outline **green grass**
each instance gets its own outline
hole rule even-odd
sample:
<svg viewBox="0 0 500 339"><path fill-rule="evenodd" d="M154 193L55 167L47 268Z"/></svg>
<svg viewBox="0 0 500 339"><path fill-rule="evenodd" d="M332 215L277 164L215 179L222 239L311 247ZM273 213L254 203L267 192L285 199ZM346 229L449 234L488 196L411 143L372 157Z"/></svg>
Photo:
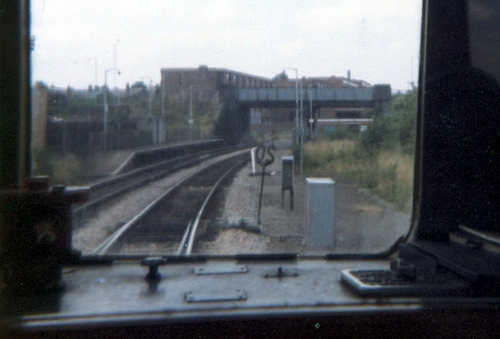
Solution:
<svg viewBox="0 0 500 339"><path fill-rule="evenodd" d="M304 172L306 176L328 177L341 182L352 182L369 190L399 211L409 212L413 181L413 157L402 152L392 151L382 151L376 154L367 151L358 139L346 139L342 140L322 141L306 144L304 150Z"/></svg>

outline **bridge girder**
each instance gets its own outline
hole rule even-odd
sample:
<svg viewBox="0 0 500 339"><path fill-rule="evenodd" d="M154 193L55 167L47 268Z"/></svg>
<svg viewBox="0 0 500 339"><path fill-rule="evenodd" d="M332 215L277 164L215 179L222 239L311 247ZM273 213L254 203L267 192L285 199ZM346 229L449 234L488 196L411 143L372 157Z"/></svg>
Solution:
<svg viewBox="0 0 500 339"><path fill-rule="evenodd" d="M234 86L228 86L219 89L222 103L221 111L215 129L216 136L223 138L229 144L237 144L248 131L249 126L250 108L286 108L295 107L297 103L296 88L238 88ZM309 88L303 91L302 101L305 106L311 101L313 112L322 107L343 108L373 108L376 114L386 114L388 103L391 98L391 89L389 85L376 85L372 87L354 88Z"/></svg>

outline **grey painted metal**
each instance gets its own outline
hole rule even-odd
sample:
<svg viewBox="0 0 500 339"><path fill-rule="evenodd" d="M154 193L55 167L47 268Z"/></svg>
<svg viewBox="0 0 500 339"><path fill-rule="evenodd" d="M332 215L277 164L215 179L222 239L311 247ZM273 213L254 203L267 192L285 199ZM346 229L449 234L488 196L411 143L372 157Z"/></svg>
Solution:
<svg viewBox="0 0 500 339"><path fill-rule="evenodd" d="M307 234L307 246L315 248L335 248L335 182L329 178L306 178L306 212Z"/></svg>
<svg viewBox="0 0 500 339"><path fill-rule="evenodd" d="M282 188L284 189L288 189L293 188L294 166L294 157L292 156L283 156L281 157L282 161Z"/></svg>
<svg viewBox="0 0 500 339"><path fill-rule="evenodd" d="M245 261L249 273L195 275L194 270L201 267L208 271L222 266L231 267L241 264L234 258L211 259L204 263L171 263L158 269L164 278L157 283L147 283L144 279L144 267L139 265L138 260L117 259L113 265L95 265L70 268L63 278L67 288L62 292L53 296L33 298L26 302L26 297L0 298L0 307L11 312L0 316L1 323L8 328L23 329L30 332L39 330L106 328L123 326L120 330L134 326L159 325L166 328L177 323L187 326L190 322L199 326L200 322L225 320L289 318L306 324L316 317L352 317L351 322L356 325L366 315L381 315L384 322L402 313L414 318L429 312L459 314L455 320L449 319L455 324L480 310L494 312L500 301L498 297L471 298L466 296L377 298L360 296L350 291L340 281L342 270L389 269L389 260L343 260L301 259L289 262L281 261ZM262 278L275 272L279 266L283 272L295 272L297 276L268 279ZM319 328L307 327L308 333L324 333L326 325L322 321ZM234 295L237 290L247 298L224 298L224 293ZM443 333L449 333L449 327L447 322L443 327ZM491 317L491 323L497 318ZM336 318L334 324L339 324Z"/></svg>
<svg viewBox="0 0 500 339"><path fill-rule="evenodd" d="M318 104L319 102L346 101L355 101L371 103L374 99L374 91L372 87L365 88L316 88L308 89L311 100ZM295 102L295 88L240 88L237 96L239 102L269 101Z"/></svg>
<svg viewBox="0 0 500 339"><path fill-rule="evenodd" d="M289 189L290 193L290 210L293 210L293 190L294 168L294 156L282 156L282 181L281 198L281 202L282 208L284 205L284 191Z"/></svg>

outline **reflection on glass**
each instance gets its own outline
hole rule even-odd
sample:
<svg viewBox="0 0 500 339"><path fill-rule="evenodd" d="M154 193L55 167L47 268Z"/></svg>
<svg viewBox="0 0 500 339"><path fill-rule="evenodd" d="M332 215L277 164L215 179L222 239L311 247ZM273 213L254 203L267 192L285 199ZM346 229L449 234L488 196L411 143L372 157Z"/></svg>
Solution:
<svg viewBox="0 0 500 339"><path fill-rule="evenodd" d="M500 52L500 25L497 19L500 12L500 5L497 1L479 0L469 0L469 12L470 22L469 26L470 32L469 34L471 47L470 52L472 66L478 68L495 77L498 81L500 78L500 73L499 60L498 56Z"/></svg>

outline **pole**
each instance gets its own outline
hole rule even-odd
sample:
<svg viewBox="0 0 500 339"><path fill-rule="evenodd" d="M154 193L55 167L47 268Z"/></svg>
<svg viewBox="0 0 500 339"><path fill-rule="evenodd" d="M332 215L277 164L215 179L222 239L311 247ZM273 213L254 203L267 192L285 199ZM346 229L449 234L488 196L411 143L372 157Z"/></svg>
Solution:
<svg viewBox="0 0 500 339"><path fill-rule="evenodd" d="M104 144L103 142L105 152L107 149L107 117L108 113L107 94L107 73L111 71L116 71L116 68L112 68L104 71L105 83L103 91L104 91L104 96L103 113L104 117L103 120L103 124Z"/></svg>
<svg viewBox="0 0 500 339"><path fill-rule="evenodd" d="M165 109L164 94L165 96L164 91L164 80L162 76L161 90L162 90L161 104L162 106L162 116L163 120L165 116Z"/></svg>
<svg viewBox="0 0 500 339"><path fill-rule="evenodd" d="M298 70L294 68L296 75L295 87L296 107L296 142L295 142L297 145L299 138L298 133L298 129L299 125L298 124L299 118L299 114L298 93Z"/></svg>
<svg viewBox="0 0 500 339"><path fill-rule="evenodd" d="M104 101L103 99L104 104L104 108L103 127L103 136L104 140L103 141L103 147L105 152L107 149L107 115L108 111L107 98L107 71L105 71L105 84L103 89L104 93Z"/></svg>
<svg viewBox="0 0 500 339"><path fill-rule="evenodd" d="M189 129L189 140L191 140L191 136L192 118L193 113L192 110L192 87L189 87L189 117L188 121Z"/></svg>
<svg viewBox="0 0 500 339"><path fill-rule="evenodd" d="M114 69L117 69L117 60L116 62L117 56L116 58L117 52L117 43L119 43L119 39L116 39L115 43L114 44ZM116 83L116 73L114 73L114 85L113 92L115 92L114 104L116 104L117 103L116 98L117 96L119 101L119 96L116 95L117 84ZM118 104L120 103L118 100Z"/></svg>
<svg viewBox="0 0 500 339"><path fill-rule="evenodd" d="M310 138L312 138L312 132L313 134L312 125L313 121L312 112L312 90L308 89L301 92L307 92L309 100L309 112L308 119L310 130Z"/></svg>
<svg viewBox="0 0 500 339"><path fill-rule="evenodd" d="M162 109L161 116L161 129L159 127L158 131L159 141L163 142L162 143L166 141L166 137L163 136L166 135L166 131L165 114L165 104L164 95L165 97L164 88L164 80L162 75L161 82L161 111ZM160 130L161 130L162 136L160 139Z"/></svg>
<svg viewBox="0 0 500 339"><path fill-rule="evenodd" d="M300 81L300 89L301 93L300 104L300 113L301 111L300 118L300 167L300 176L302 179L303 175L303 150L304 146L303 135L303 97L302 92L303 94L302 87L302 81Z"/></svg>
<svg viewBox="0 0 500 339"><path fill-rule="evenodd" d="M151 118L151 114L152 96L152 80L150 79L149 89L148 98L148 117Z"/></svg>
<svg viewBox="0 0 500 339"><path fill-rule="evenodd" d="M309 98L309 104L310 102L309 109L309 118L310 134L310 138L312 138L313 131L312 127L313 123L312 120L313 122L312 102L312 91L310 90L308 90Z"/></svg>
<svg viewBox="0 0 500 339"><path fill-rule="evenodd" d="M296 136L295 145L297 144L299 139L298 134L298 130L299 124L298 126L299 114L299 109L298 98L299 94L298 87L298 70L297 68L287 67L284 69L291 69L295 71L295 76L296 74L295 81L295 97L296 109L295 120L296 124L295 129Z"/></svg>
<svg viewBox="0 0 500 339"><path fill-rule="evenodd" d="M192 136L192 126L194 122L193 118L192 101L192 88L195 87L199 87L197 86L190 86L189 89L189 117L188 121L189 129L189 140L191 140Z"/></svg>

